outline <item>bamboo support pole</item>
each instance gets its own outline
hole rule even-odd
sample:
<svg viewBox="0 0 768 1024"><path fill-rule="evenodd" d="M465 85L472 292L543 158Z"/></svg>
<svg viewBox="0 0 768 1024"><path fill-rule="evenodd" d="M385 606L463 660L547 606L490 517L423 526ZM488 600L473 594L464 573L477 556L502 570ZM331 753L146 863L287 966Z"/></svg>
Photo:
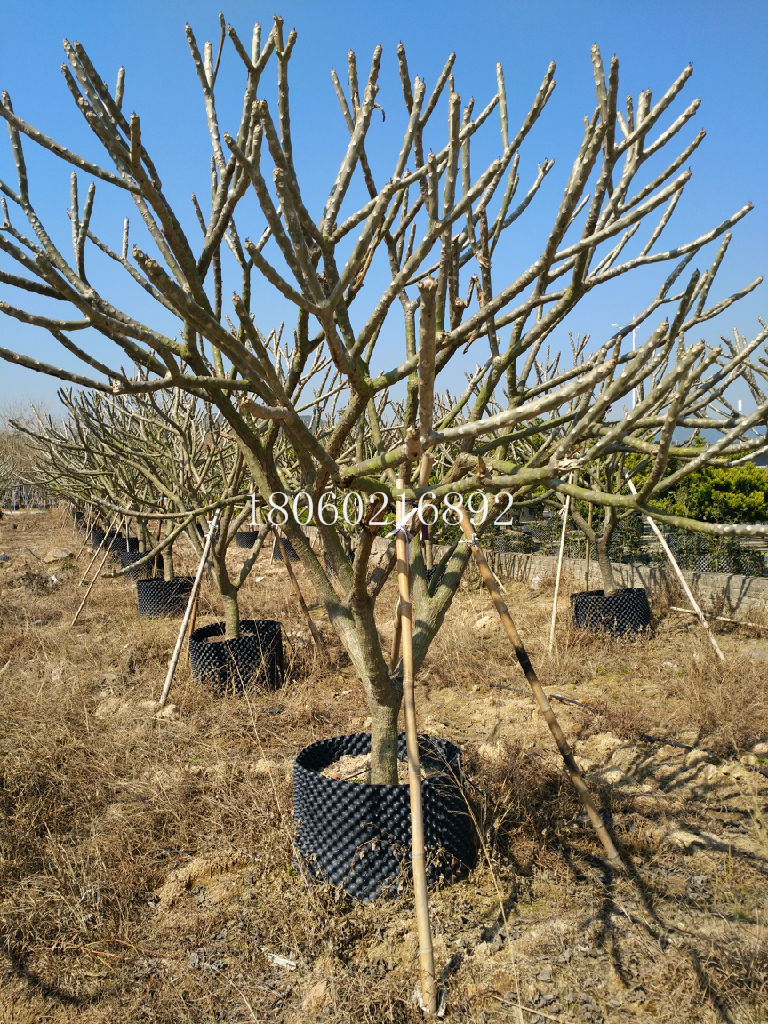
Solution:
<svg viewBox="0 0 768 1024"><path fill-rule="evenodd" d="M188 632L190 637L195 630L197 614L199 597L199 588L194 595L189 624L188 625ZM190 662L190 657L189 648L187 645L186 654L186 661L188 665Z"/></svg>
<svg viewBox="0 0 768 1024"><path fill-rule="evenodd" d="M563 519L556 572L556 577L553 598L549 637L548 646L548 653L551 654L554 646L557 610L557 604L561 577L567 526L568 516L570 505L570 495L567 494L564 506L562 511Z"/></svg>
<svg viewBox="0 0 768 1024"><path fill-rule="evenodd" d="M756 623L744 620L744 621L729 617L719 616L712 617L717 621L721 621L757 629L768 630L768 625ZM670 611L691 615L697 615L693 609L684 608L676 606L669 606Z"/></svg>
<svg viewBox="0 0 768 1024"><path fill-rule="evenodd" d="M614 869L624 868L622 860L608 832L585 782L568 743L532 665L480 545L473 530L465 509L461 506L457 511L465 538L469 544L480 574L492 598L505 630L513 646L519 663L534 695L540 711L554 738L564 762L567 773L579 795L586 812L604 848L608 862Z"/></svg>
<svg viewBox="0 0 768 1024"><path fill-rule="evenodd" d="M158 710L164 707L168 697L179 658L182 646L190 621L213 537L220 515L220 509L217 509L210 523L201 558L199 563L188 603L168 669L162 692L157 706Z"/></svg>
<svg viewBox="0 0 768 1024"><path fill-rule="evenodd" d="M277 532L273 530L276 545L280 550L287 573L300 605L303 614L305 618L317 651L324 664L329 665L329 658L318 629L312 618L282 541ZM273 560L275 549L273 545Z"/></svg>
<svg viewBox="0 0 768 1024"><path fill-rule="evenodd" d="M679 582L691 605L693 612L697 617L719 660L725 662L725 656L717 643L713 632L684 577L678 564L662 533L651 517L646 515L645 517L666 555ZM637 490L632 480L627 477L627 484L632 494L636 494Z"/></svg>
<svg viewBox="0 0 768 1024"><path fill-rule="evenodd" d="M109 548L105 553L98 567L94 576L89 585L77 611L70 624L70 628L75 625L88 599L106 561L110 553Z"/></svg>
<svg viewBox="0 0 768 1024"><path fill-rule="evenodd" d="M396 534L397 565L403 662L403 695L410 795L412 842L412 868L416 919L418 936L422 1000L428 1014L435 1015L437 1007L437 993L427 887L421 788L421 773L415 712L412 636L413 623L406 527L401 525Z"/></svg>
<svg viewBox="0 0 768 1024"><path fill-rule="evenodd" d="M434 409L434 392L436 345L436 303L438 283L434 278L428 277L419 284L420 302L418 385L419 446L421 454L419 470L419 485L422 489L428 485L433 463L433 456L428 447L428 440L432 430ZM425 526L421 528L425 566L428 571L433 568L433 553L429 527Z"/></svg>
<svg viewBox="0 0 768 1024"><path fill-rule="evenodd" d="M89 537L90 530L91 514L90 507L89 505L85 523L85 538L75 557L75 562L81 556L87 545Z"/></svg>
<svg viewBox="0 0 768 1024"><path fill-rule="evenodd" d="M115 514L112 519L103 539L96 549L81 579L79 586L85 585L86 578L93 564L106 542L108 533L112 530L117 520L118 514Z"/></svg>
<svg viewBox="0 0 768 1024"><path fill-rule="evenodd" d="M400 599L398 597L395 613L395 626L390 654L389 667L390 674L394 673L400 656L400 651L402 634L401 609Z"/></svg>

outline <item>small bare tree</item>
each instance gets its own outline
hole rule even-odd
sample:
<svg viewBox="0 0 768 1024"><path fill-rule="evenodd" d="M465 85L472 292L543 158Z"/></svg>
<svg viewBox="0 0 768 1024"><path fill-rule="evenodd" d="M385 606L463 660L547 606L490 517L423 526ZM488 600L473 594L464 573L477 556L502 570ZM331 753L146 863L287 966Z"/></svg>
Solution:
<svg viewBox="0 0 768 1024"><path fill-rule="evenodd" d="M287 449L294 466L289 487L307 491L316 507L325 491L385 495L405 530L404 502L429 496L442 512L447 496L482 490L528 496L540 487L609 505L639 508L652 514L676 424L692 417L723 427L722 453L765 416L764 406L736 424L710 411L709 389L721 374L738 374L744 353L729 354L728 370L717 365L722 354L691 336L759 282L716 302L709 298L734 225L751 209L745 206L697 237L662 248L659 244L691 175L683 169L703 138L702 131L651 171L651 158L670 152L699 107L697 99L662 127L692 73L689 66L654 103L649 90L620 110L618 60L606 71L596 46L591 53L597 100L536 258L514 271L514 240L553 167L549 159L526 171L520 156L556 85L551 64L518 130L510 126L503 72L497 66L497 91L480 111L458 95L452 54L432 87L411 76L404 47L397 49L404 115L400 148L377 166L368 145L376 124L381 48L377 47L363 81L351 51L345 88L335 71L332 80L349 140L321 210L309 209L291 133L289 70L297 39L278 16L264 39L257 24L248 47L222 17L219 45L200 48L189 25L187 39L202 93L211 143L210 199L192 201L201 232L191 239L150 155L139 114L124 112L124 72L111 92L81 44L65 42L67 86L104 153L104 165L92 162L23 120L4 94L0 112L7 124L17 172L16 183L0 182L4 198L0 248L14 267L2 281L35 301L35 311L3 300L0 310L22 322L46 330L93 371L91 377L69 372L3 348L2 357L86 387L126 394L177 387L212 401L227 422L263 501L289 489L282 467ZM295 518L287 517L286 532L365 686L372 718L374 782L394 782L397 716L402 694L402 666L389 670L374 616L380 581L369 573L377 498L366 508L353 564L345 558L338 525L317 525L336 575L327 574ZM583 296L627 273L658 264L669 272L643 310L614 334L560 367L555 333ZM645 381L649 384L630 426L650 431L651 480L636 497L583 487L568 479L619 443L627 428L621 402ZM469 547L457 541L442 559L440 584L429 586L418 532L410 549L415 606L413 652L416 671L441 625L469 558ZM71 165L71 254L67 256L36 213L22 142L28 140ZM147 324L96 287L100 259L118 266L179 325L176 338ZM121 245L97 236L92 221L97 183L123 195L139 214L137 245L127 217ZM280 350L255 322L258 291L273 288L294 313L293 336ZM242 107L233 122L217 108L217 76L228 37L245 79ZM435 379L469 350L478 361L464 393L435 417ZM140 367L140 381L87 347L84 331L97 331ZM496 120L499 155L479 170L471 161L473 141ZM73 317L37 312L39 296L76 311ZM518 446L535 433L543 438L530 462L518 458ZM399 423L382 418L391 396L405 399ZM719 238L719 246L696 271L691 263ZM237 289L225 303L224 282L234 270ZM634 330L642 340L635 352L626 343ZM82 201L79 176L92 179ZM355 204L358 183L369 198Z"/></svg>
<svg viewBox="0 0 768 1024"><path fill-rule="evenodd" d="M173 578L173 545L183 531L200 559L202 552L201 530L205 521L196 514L199 508L223 506L208 561L209 573L220 595L229 638L239 634L239 591L252 569L268 531L263 527L246 559L234 575L227 565L227 554L239 528L251 517L242 453L230 437L221 416L211 406L176 388L167 391L119 396L70 391L58 393L69 415L59 424L38 417L38 428L26 431L40 454L38 475L44 476L54 493L97 506L110 518L115 513L137 523L145 556L137 565L148 563L162 553L165 579ZM149 524L158 524L157 534L152 537Z"/></svg>

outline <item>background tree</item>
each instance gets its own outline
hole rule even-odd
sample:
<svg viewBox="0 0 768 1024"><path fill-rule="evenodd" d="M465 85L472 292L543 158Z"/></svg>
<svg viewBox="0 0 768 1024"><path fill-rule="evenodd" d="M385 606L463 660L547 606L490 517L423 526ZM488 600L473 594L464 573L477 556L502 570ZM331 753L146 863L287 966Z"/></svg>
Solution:
<svg viewBox="0 0 768 1024"><path fill-rule="evenodd" d="M747 205L700 235L663 249L658 245L691 176L684 168L705 133L668 154L699 106L694 100L665 128L660 125L692 74L689 66L654 104L648 91L619 110L618 60L606 72L596 46L591 53L597 100L537 257L520 269L516 238L553 165L546 159L530 172L521 167L522 147L555 89L551 64L517 132L509 121L503 71L497 67L497 92L482 110L460 100L451 54L433 87L411 76L402 44L396 51L405 111L399 151L373 158L381 48L375 49L366 79L360 79L355 53L350 53L346 89L334 71L332 78L349 141L321 210L313 210L302 186L291 134L289 68L297 38L277 16L265 39L257 24L249 48L222 18L219 46L200 49L189 25L186 36L202 92L211 144L209 200L192 199L200 235L191 239L147 147L139 115L124 113L125 75L111 92L80 44L65 42L65 81L110 166L98 165L22 120L4 93L0 113L8 126L18 180L0 183L4 198L0 248L14 267L4 282L28 297L27 307L3 301L0 310L22 322L46 330L90 369L91 376L68 372L3 348L3 357L87 387L127 394L178 387L214 403L226 421L262 498L287 490L280 463L287 447L296 458L296 483L317 503L328 488L416 501L429 490L439 504L452 493L508 491L526 499L539 487L615 507L654 508L675 427L692 419L724 433L713 451L725 455L752 427L764 429L765 405L735 422L710 406L765 338L724 354L691 336L760 281L716 302L708 299L735 225L751 208ZM368 572L374 536L370 503L352 565L345 556L338 525L317 524L336 575L325 573L299 523L288 517L287 533L366 689L372 717L374 782L394 782L397 716L402 692L400 669L389 672L373 613L380 588ZM562 367L554 334L582 297L630 271L666 263L669 272L638 315L592 349L584 343ZM414 658L418 669L450 605L470 553L458 540L442 559L440 585L428 589L419 534L410 548L415 603ZM36 212L24 156L25 138L72 166L69 215L73 253L68 257ZM569 480L631 435L652 462L648 481L636 498ZM138 212L139 231L126 219L121 245L110 244L93 230L96 183L122 193ZM176 323L175 336L108 297L104 261L121 268L158 306L158 324ZM268 287L280 295L294 316L287 359L275 351L257 324L259 295ZM244 72L243 102L234 120L223 123L215 98L218 71L227 37ZM434 415L435 379L471 349L478 366L451 408ZM497 120L496 157L478 171L471 158L473 142ZM404 402L401 423L381 422L389 395ZM648 387L629 416L621 402L645 381ZM519 456L533 432L544 438L528 461ZM138 382L119 366L125 355L142 370ZM225 304L224 284L234 273L236 291ZM94 331L105 340L94 352L87 344ZM79 175L92 178L82 203ZM626 343L635 331L640 337L636 352ZM441 478L430 479L436 452ZM705 246L720 239L715 253L704 256Z"/></svg>
<svg viewBox="0 0 768 1024"><path fill-rule="evenodd" d="M137 523L145 554L138 566L162 554L165 579L173 578L173 546L180 533L184 533L200 559L205 518L194 514L199 507L215 507L224 500L216 536L209 551L208 570L220 597L228 637L239 635L239 591L253 567L267 532L263 527L243 564L233 573L227 565L227 554L238 530L252 516L242 454L229 436L221 416L209 405L177 389L121 397L83 392L59 392L68 415L61 423L40 420L38 430L28 434L40 452L40 464L49 467L46 477L55 493L97 506L110 520L115 513Z"/></svg>

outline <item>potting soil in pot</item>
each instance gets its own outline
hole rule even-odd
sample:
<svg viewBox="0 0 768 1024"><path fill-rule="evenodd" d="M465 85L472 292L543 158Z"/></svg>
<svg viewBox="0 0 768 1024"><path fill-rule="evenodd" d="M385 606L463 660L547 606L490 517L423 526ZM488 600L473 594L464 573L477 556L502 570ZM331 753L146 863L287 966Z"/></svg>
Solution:
<svg viewBox="0 0 768 1024"><path fill-rule="evenodd" d="M409 785L381 786L353 779L327 778L323 773L344 758L370 754L371 734L361 733L319 741L304 749L294 761L294 818L297 849L311 878L338 886L352 896L365 901L402 892L410 875L411 822ZM426 776L421 782L428 883L450 882L475 862L477 836L460 784L460 750L442 739L421 736L419 740L421 762ZM398 735L398 759L406 760L405 734Z"/></svg>

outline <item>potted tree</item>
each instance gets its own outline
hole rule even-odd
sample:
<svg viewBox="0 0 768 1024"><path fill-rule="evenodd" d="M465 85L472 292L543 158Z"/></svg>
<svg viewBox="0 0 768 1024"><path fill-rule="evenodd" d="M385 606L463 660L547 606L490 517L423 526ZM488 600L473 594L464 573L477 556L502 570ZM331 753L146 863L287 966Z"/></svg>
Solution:
<svg viewBox="0 0 768 1024"><path fill-rule="evenodd" d="M350 53L347 93L333 74L346 142L321 211L312 212L317 169L302 167L292 142L288 78L296 40L278 16L264 39L258 26L248 47L231 24L225 30L244 77L244 101L235 115L219 109L212 46L200 51L191 28L186 33L205 101L213 163L213 192L208 214L197 205L200 237L186 234L178 202L150 157L147 118L122 112L122 87L113 95L80 44L66 44L73 90L109 166L97 166L30 127L5 100L0 111L9 128L19 181L4 185L14 237L40 253L33 263L13 241L3 252L140 365L140 380L83 352L91 376L48 367L63 379L101 391L131 394L177 388L213 404L226 422L266 510L267 521L287 535L355 668L371 709L371 785L396 785L403 665L388 663L376 618L383 576L394 561L393 543L383 555L375 544L385 513L396 514L399 536L421 518L427 524L473 494L472 514L477 531L506 522L509 496L526 501L541 489L613 508L635 508L664 520L655 504L675 427L691 418L723 433L714 453L735 449L753 427L764 434L765 400L737 424L712 407L765 341L762 333L735 355L697 340L701 326L758 283L716 301L708 300L733 227L750 210L747 206L667 250L657 244L691 175L680 171L703 137L673 151L695 105L665 129L658 127L691 76L688 67L654 104L647 92L620 111L618 60L606 72L597 46L591 54L597 98L556 207L534 256L513 271L520 226L531 204L542 199L552 160L527 169L520 156L554 89L554 65L549 66L518 131L510 124L502 69L495 94L480 112L458 95L453 54L432 86L411 75L403 46L396 53L405 111L400 139L391 153L373 144L382 49L375 49L367 77L361 80L355 55ZM135 205L154 246L113 247L98 236L76 203L70 211L77 241L72 257L58 249L31 202L23 157L27 136ZM638 315L561 367L554 334L588 293L654 262L669 269ZM421 530L409 531L408 557L417 612L413 637L414 668L421 666L452 602L471 553L457 531L438 564L439 582L429 587ZM129 273L179 326L176 340L88 285L85 267L104 259ZM649 477L636 497L574 480L617 445L638 448L651 462ZM293 328L286 361L255 323L255 294L272 288ZM434 409L435 379L448 368L468 371L467 385L448 409ZM328 506L346 502L358 539L351 564ZM479 169L469 158L475 137L497 123L496 157ZM309 542L306 521L293 513L298 495L308 508L335 574L329 574ZM35 316L34 322L74 349L71 323ZM645 380L649 385L633 416L625 416L620 405ZM405 394L402 417L392 423L382 414L398 391ZM0 355L39 369L32 356L0 350ZM272 68L276 77L277 104L263 85ZM715 533L719 525L684 520L692 528ZM30 322L26 312L8 304L2 310ZM628 344L634 330L645 334L636 351ZM352 183L359 178L367 193L362 203ZM648 161L662 153L662 169L651 171ZM235 294L225 304L225 276ZM514 201L522 180L526 197Z"/></svg>

